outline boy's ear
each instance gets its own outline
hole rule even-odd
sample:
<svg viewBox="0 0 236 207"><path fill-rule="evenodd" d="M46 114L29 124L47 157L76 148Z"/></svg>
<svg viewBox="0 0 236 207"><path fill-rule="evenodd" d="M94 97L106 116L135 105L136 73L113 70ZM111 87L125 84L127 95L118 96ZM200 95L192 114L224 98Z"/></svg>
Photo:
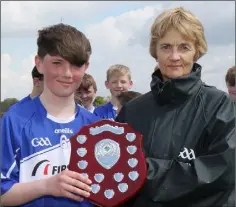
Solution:
<svg viewBox="0 0 236 207"><path fill-rule="evenodd" d="M37 55L35 57L35 65L39 73L43 74L42 66L42 62L41 58Z"/></svg>
<svg viewBox="0 0 236 207"><path fill-rule="evenodd" d="M133 81L131 80L130 79L130 84L129 89L131 89L133 85Z"/></svg>
<svg viewBox="0 0 236 207"><path fill-rule="evenodd" d="M107 81L105 81L105 85L108 90L109 88L109 82Z"/></svg>
<svg viewBox="0 0 236 207"><path fill-rule="evenodd" d="M86 62L85 65L85 72L87 70L89 66L89 62Z"/></svg>

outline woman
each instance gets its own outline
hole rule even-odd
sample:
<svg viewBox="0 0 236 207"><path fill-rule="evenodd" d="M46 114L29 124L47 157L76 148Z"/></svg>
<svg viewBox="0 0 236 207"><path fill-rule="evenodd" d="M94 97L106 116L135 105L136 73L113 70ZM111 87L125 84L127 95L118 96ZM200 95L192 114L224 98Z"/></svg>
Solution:
<svg viewBox="0 0 236 207"><path fill-rule="evenodd" d="M201 66L196 62L207 52L207 44L204 35L204 30L202 25L194 14L181 7L168 10L158 16L152 26L151 30L150 53L158 62L159 68L152 75L151 91L126 104L117 117L116 121L129 123L135 129L143 134L143 146L148 168L148 176L142 189L132 198L122 206L136 207L140 206L147 207L168 207L178 206L185 207L189 206L196 207L222 206L227 200L234 187L234 149L229 142L235 135L235 118L232 113L233 105L228 95L212 86L205 85L201 79Z"/></svg>

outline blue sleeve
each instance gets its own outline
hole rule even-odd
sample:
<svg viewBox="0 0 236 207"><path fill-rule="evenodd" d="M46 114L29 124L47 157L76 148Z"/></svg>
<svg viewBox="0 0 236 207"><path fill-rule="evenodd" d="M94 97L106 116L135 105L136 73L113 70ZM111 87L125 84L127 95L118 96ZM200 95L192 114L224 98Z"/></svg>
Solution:
<svg viewBox="0 0 236 207"><path fill-rule="evenodd" d="M17 130L17 128L13 126L16 125L16 122L12 122L10 117L7 112L3 117L2 119L1 128L1 155L2 159L1 172L1 195L2 195L8 191L13 185L19 182L19 163L17 160L18 155L20 150L19 143L15 138L14 130Z"/></svg>
<svg viewBox="0 0 236 207"><path fill-rule="evenodd" d="M104 118L100 115L103 115L99 112L101 111L99 106L98 108L97 106L97 109L96 107L93 113L95 115L101 118Z"/></svg>

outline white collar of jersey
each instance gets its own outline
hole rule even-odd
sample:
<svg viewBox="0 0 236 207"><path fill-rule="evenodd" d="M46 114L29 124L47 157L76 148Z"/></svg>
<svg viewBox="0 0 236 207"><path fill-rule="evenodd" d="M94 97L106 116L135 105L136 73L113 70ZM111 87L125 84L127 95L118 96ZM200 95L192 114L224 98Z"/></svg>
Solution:
<svg viewBox="0 0 236 207"><path fill-rule="evenodd" d="M66 118L61 118L55 117L47 113L47 118L57 123L68 123L74 120L75 119L75 115L76 115L75 113L73 116Z"/></svg>
<svg viewBox="0 0 236 207"><path fill-rule="evenodd" d="M95 108L94 106L89 110L92 114L94 112Z"/></svg>
<svg viewBox="0 0 236 207"><path fill-rule="evenodd" d="M91 112L92 114L94 112L95 108L94 106L90 109L85 108L83 105L78 104L78 105L87 110Z"/></svg>

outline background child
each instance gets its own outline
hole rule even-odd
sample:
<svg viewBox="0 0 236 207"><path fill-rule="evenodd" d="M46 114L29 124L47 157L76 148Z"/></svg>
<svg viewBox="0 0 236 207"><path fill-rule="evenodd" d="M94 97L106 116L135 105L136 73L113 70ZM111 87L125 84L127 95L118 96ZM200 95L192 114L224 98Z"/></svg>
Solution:
<svg viewBox="0 0 236 207"><path fill-rule="evenodd" d="M75 99L80 101L80 104L85 108L92 113L93 113L95 108L93 104L93 103L95 99L97 90L97 86L95 81L93 77L89 74L86 73L83 78L81 83L75 94Z"/></svg>
<svg viewBox="0 0 236 207"><path fill-rule="evenodd" d="M127 92L123 92L117 97L118 103L117 115L118 114L119 114L120 111L123 106L127 103L133 99L142 95L141 93L133 91L125 91Z"/></svg>
<svg viewBox="0 0 236 207"><path fill-rule="evenodd" d="M110 90L111 96L111 101L103 105L98 107L94 110L94 114L104 119L109 119L113 120L116 118L117 114L118 103L117 102L117 96L119 96L121 92L128 91L133 85L133 83L131 79L131 74L130 70L127 66L119 64L115 64L117 65L112 65L107 71L107 79L105 83L106 88Z"/></svg>
<svg viewBox="0 0 236 207"><path fill-rule="evenodd" d="M231 96L234 102L236 102L236 83L235 85L236 81L236 68L235 66L230 68L229 68L226 74L225 79L228 90L229 95Z"/></svg>

